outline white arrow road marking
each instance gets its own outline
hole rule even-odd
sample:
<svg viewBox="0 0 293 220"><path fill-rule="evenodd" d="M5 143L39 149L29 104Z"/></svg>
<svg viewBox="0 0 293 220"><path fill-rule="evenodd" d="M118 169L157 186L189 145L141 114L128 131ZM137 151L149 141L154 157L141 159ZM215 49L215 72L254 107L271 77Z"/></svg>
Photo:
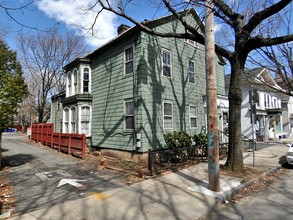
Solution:
<svg viewBox="0 0 293 220"><path fill-rule="evenodd" d="M87 180L73 179L62 179L59 183L57 187L58 188L66 184L69 184L75 187L80 187L84 185L81 184L77 182L84 182Z"/></svg>

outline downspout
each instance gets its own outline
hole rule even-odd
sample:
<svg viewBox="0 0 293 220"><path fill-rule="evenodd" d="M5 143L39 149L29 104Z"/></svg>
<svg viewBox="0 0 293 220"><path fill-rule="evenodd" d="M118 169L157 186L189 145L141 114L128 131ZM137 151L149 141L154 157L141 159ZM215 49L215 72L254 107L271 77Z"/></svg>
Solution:
<svg viewBox="0 0 293 220"><path fill-rule="evenodd" d="M140 150L141 146L140 147L141 141L141 137L139 133L138 135L136 121L137 121L136 114L138 110L138 81L137 72L136 59L137 56L136 51L136 46L140 40L140 36L136 36L134 40L133 52L134 56L133 60L134 64L133 77L133 92L134 110L134 122L133 137L134 145L133 143L134 149L134 151L138 152Z"/></svg>
<svg viewBox="0 0 293 220"><path fill-rule="evenodd" d="M136 72L137 74L136 68L136 64L135 66L136 60L136 56L135 43L134 41L133 48L133 104L134 108L133 115L133 127L134 125L133 132L133 150L136 151L137 151L137 147L136 128L136 115L137 107L136 93L135 91L137 86L136 85Z"/></svg>

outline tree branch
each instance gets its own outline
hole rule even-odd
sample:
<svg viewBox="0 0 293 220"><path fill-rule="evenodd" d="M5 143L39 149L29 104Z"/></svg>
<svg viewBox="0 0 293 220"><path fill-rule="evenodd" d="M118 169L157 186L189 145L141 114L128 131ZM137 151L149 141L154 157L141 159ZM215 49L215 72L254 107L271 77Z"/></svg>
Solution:
<svg viewBox="0 0 293 220"><path fill-rule="evenodd" d="M261 11L258 12L253 15L245 26L244 29L245 32L251 33L255 28L257 26L263 21L267 18L279 12L284 8L290 3L293 1L291 0L282 0L277 3L270 6Z"/></svg>
<svg viewBox="0 0 293 220"><path fill-rule="evenodd" d="M288 34L290 35L279 36L281 37L269 38L265 38L257 36L249 39L245 45L245 47L247 51L251 51L257 48L258 48L266 46L271 46L288 42L293 41L293 34Z"/></svg>

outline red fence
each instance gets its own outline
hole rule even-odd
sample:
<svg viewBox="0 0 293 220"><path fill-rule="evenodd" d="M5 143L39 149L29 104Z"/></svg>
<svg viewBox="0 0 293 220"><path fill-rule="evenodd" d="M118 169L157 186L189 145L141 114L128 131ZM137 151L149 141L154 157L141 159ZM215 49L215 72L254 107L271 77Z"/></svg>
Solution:
<svg viewBox="0 0 293 220"><path fill-rule="evenodd" d="M75 134L61 133L57 133L53 132L54 130L54 125L53 123L49 123L47 124L33 124L32 127L31 135L31 139L44 145L47 146L51 147L53 149L58 149L59 152L65 152L69 154L80 155L81 155L82 159L85 159L86 138L85 134Z"/></svg>

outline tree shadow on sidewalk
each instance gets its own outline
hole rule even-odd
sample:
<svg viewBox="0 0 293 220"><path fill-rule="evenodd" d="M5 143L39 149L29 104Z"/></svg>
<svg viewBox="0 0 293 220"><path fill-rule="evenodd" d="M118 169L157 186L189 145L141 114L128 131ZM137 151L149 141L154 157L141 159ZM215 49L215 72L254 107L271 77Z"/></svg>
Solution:
<svg viewBox="0 0 293 220"><path fill-rule="evenodd" d="M2 159L2 168L9 167L17 167L25 164L28 163L33 160L37 158L36 157L30 154L15 154L17 155L8 156L4 156Z"/></svg>

